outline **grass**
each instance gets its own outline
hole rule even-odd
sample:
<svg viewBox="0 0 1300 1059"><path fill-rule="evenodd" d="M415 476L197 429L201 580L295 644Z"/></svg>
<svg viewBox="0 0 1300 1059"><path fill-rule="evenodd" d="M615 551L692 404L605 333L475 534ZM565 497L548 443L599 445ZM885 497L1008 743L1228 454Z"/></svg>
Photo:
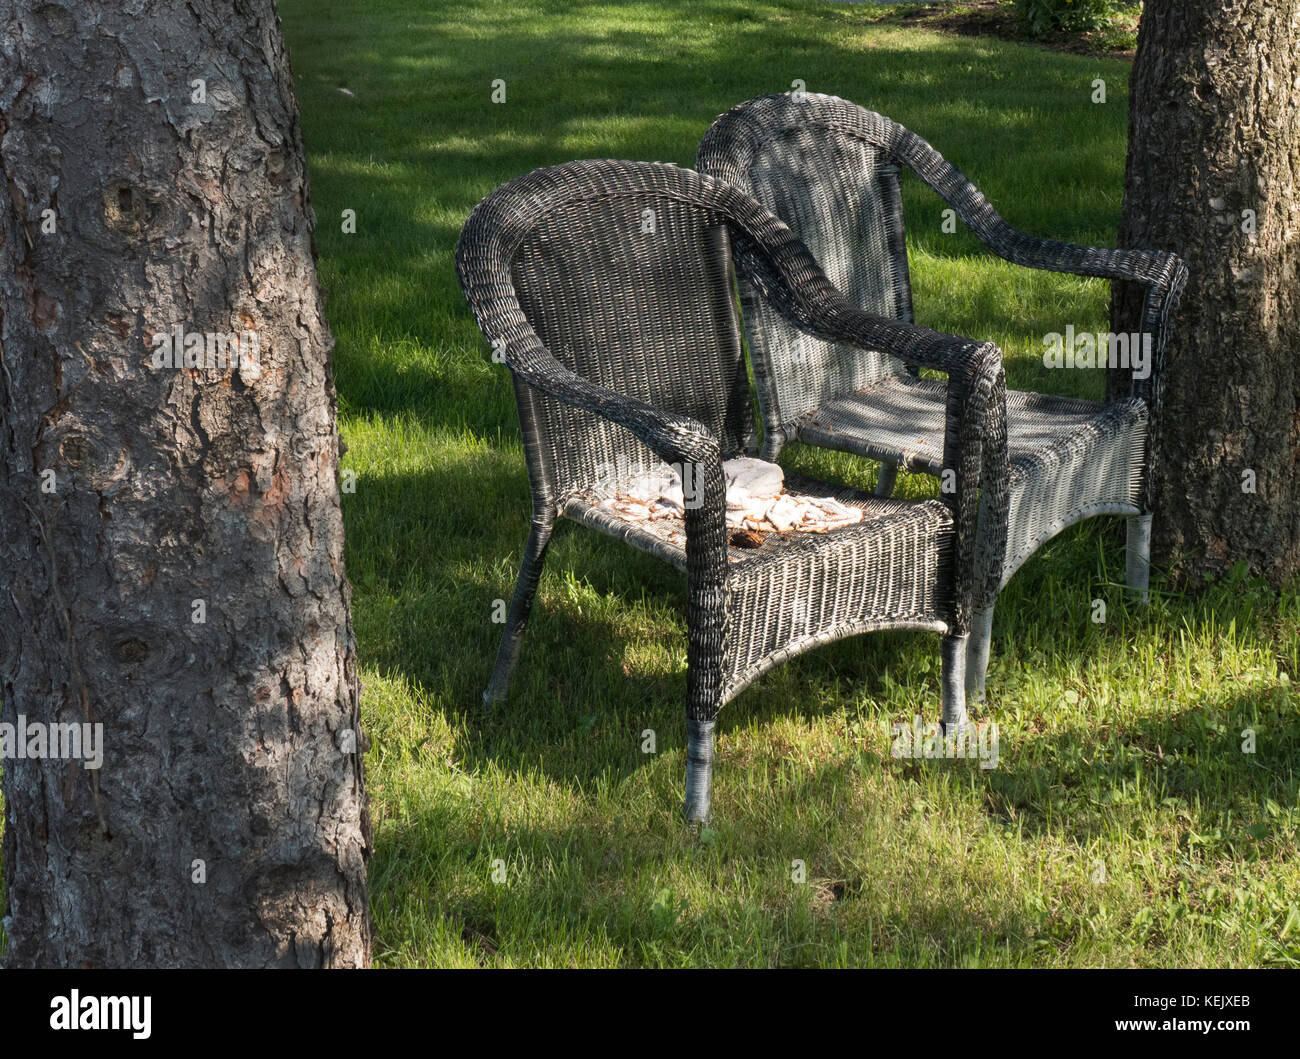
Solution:
<svg viewBox="0 0 1300 1059"><path fill-rule="evenodd" d="M721 718L714 826L695 835L682 824L685 585L668 567L576 525L558 527L509 706L488 718L476 709L496 648L493 601L509 597L528 524L528 489L509 379L488 357L453 276L452 248L470 208L493 187L532 168L580 157L655 159L686 165L715 115L750 96L788 89L793 79L880 110L925 136L985 191L1014 225L1047 236L1113 246L1126 150L1126 64L875 21L875 5L715 0L621 3L280 0L307 142L347 456L357 487L343 497L370 749L367 767L377 843L370 873L380 966L1300 966L1299 779L1300 592L1276 593L1243 574L1194 598L1159 590L1147 609L1124 600L1121 523L1098 519L1062 534L1011 581L996 614L989 703L976 718L1000 724L1000 765L892 759L891 725L938 714L938 639L922 634L874 634L822 648L775 670L726 707ZM1014 387L1099 397L1100 376L1042 368L1044 332L1106 329L1106 284L1017 269L988 257L970 235L942 233L942 204L911 180L905 198L919 322L1000 343ZM792 447L782 461L803 471L870 485L875 468L845 456ZM1106 79L1108 103L1090 102L1096 77ZM506 103L489 102L495 78L506 80ZM907 477L903 488L917 496L933 484ZM356 210L356 234L340 230L346 209ZM1108 604L1105 623L1091 621L1095 598ZM1242 753L1244 729L1255 731L1255 753Z"/></svg>
<svg viewBox="0 0 1300 1059"><path fill-rule="evenodd" d="M825 647L772 672L722 714L713 828L695 836L680 823L685 653L684 584L668 567L575 525L558 528L509 706L486 718L476 707L496 650L493 601L509 597L527 527L529 494L508 376L490 361L457 287L451 253L468 210L493 187L529 169L580 157L654 159L688 165L709 122L733 103L802 81L884 112L921 133L966 171L1016 226L1048 236L1113 246L1125 158L1127 65L877 22L873 5L706 0L695 3L418 3L281 0L309 151L341 406L356 492L344 498L368 727L376 848L370 877L381 966L1091 966L1300 965L1296 674L1300 672L1300 594L1277 594L1243 576L1196 599L1160 592L1148 609L1124 601L1120 523L1100 519L1063 534L1012 580L996 616L990 702L981 717L1000 723L1000 766L892 759L891 724L938 711L938 641L922 634L879 634ZM912 180L905 197L919 321L939 329L998 341L1014 387L1100 397L1099 375L1045 370L1041 335L1065 328L1106 329L1106 284L1022 270L989 258L970 235L942 232L942 204ZM869 485L875 468L842 455L792 448L784 462L801 470ZM1108 103L1090 102L1096 77L1106 79ZM341 232L342 210L356 210L357 233ZM489 101L495 78L506 80L506 103ZM1093 599L1107 602L1106 623L1091 622ZM1256 753L1241 752L1245 728L1256 731Z"/></svg>
<svg viewBox="0 0 1300 1059"><path fill-rule="evenodd" d="M883 4L876 16L878 21L902 22L969 35L987 35L1020 42L1031 42L1055 49L1089 55L1131 56L1136 46L1142 4L1134 2L1115 3L1101 26L1091 30L1050 30L1034 35L1017 0L915 0L915 2Z"/></svg>

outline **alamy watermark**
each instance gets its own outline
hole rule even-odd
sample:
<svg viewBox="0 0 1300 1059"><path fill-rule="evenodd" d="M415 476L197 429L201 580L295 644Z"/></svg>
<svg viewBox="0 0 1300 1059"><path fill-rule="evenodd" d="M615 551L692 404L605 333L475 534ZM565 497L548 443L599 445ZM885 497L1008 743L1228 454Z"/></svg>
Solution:
<svg viewBox="0 0 1300 1059"><path fill-rule="evenodd" d="M0 722L0 761L32 759L81 760L85 769L99 769L103 760L103 723L91 723L29 722L24 714L18 714L17 723Z"/></svg>
<svg viewBox="0 0 1300 1059"><path fill-rule="evenodd" d="M148 1039L151 1035L151 996L121 996L81 995L79 990L73 988L68 995L55 995L50 1002L51 1012L49 1022L51 1030L94 1030L131 1031L133 1039Z"/></svg>
<svg viewBox="0 0 1300 1059"><path fill-rule="evenodd" d="M1073 325L1067 325L1064 334L1053 332L1045 335L1043 341L1046 348L1043 357L1043 365L1048 368L1096 368L1131 369L1134 379L1147 379L1150 375L1153 363L1152 336L1148 333L1076 332Z"/></svg>
<svg viewBox="0 0 1300 1059"><path fill-rule="evenodd" d="M679 487L681 494L680 508L695 509L703 506L704 496L697 464L688 462L670 464L632 460L621 454L614 460L597 464L595 480L590 487L595 494L602 497L616 497L625 492L630 482L643 479L642 485L658 484L663 488L665 496L675 499Z"/></svg>
<svg viewBox="0 0 1300 1059"><path fill-rule="evenodd" d="M152 337L152 366L156 369L194 369L235 370L248 380L256 379L260 374L260 339L255 331L231 332L187 332L179 323L169 332L157 332Z"/></svg>
<svg viewBox="0 0 1300 1059"><path fill-rule="evenodd" d="M996 769L1000 759L999 729L996 722L956 726L946 734L937 722L926 724L920 714L914 716L910 725L906 722L895 722L892 727L894 738L890 755L895 758L918 759L963 759L978 760L980 769Z"/></svg>

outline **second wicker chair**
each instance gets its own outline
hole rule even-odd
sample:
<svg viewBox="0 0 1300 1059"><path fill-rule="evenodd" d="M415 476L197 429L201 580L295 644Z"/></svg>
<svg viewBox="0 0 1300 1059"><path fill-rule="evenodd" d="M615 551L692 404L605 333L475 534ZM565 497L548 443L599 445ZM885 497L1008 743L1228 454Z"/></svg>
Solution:
<svg viewBox="0 0 1300 1059"><path fill-rule="evenodd" d="M1045 542L1076 521L1103 514L1128 516L1128 583L1146 596L1151 518L1147 497L1149 435L1158 427L1161 365L1168 322L1185 282L1186 268L1170 253L1086 247L1033 237L1014 230L964 176L918 136L887 118L832 95L792 93L755 98L722 115L707 132L698 150L698 169L751 195L787 223L856 306L909 323L913 316L900 187L901 170L907 167L940 196L983 243L1004 259L1032 268L1136 282L1147 288L1141 333L1150 343L1150 373L1135 372L1129 394L1103 403L1012 391L1007 396L1011 489L1008 523L991 526L991 533L1007 536L1003 583ZM764 455L773 459L788 439L855 453L883 462L878 493L890 495L898 467L940 476L949 439L943 384L918 377L915 364L882 346L869 351L805 333L741 276L746 327L766 430ZM972 617L967 678L970 692L983 694L993 614L992 600Z"/></svg>

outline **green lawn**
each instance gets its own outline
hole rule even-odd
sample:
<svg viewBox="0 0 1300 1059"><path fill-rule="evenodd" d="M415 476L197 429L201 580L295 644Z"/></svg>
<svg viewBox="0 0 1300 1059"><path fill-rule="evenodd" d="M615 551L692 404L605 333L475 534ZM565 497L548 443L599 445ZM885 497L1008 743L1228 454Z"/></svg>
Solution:
<svg viewBox="0 0 1300 1059"><path fill-rule="evenodd" d="M976 717L1000 723L1000 765L892 760L890 725L939 710L937 637L883 633L822 648L772 672L727 707L721 719L713 828L695 836L682 823L685 584L666 566L573 524L558 528L509 707L488 719L476 709L497 645L492 601L509 596L528 524L528 488L508 375L490 362L455 281L452 248L470 208L495 186L530 169L575 158L610 157L692 163L697 142L716 114L747 98L804 83L878 109L922 134L979 185L1013 224L1041 235L1112 246L1120 204L1127 117L1125 64L875 23L875 5L738 1L592 3L281 0L308 148L347 456L357 487L344 501L371 751L367 760L376 836L371 882L379 965L615 966L780 965L963 966L1300 965L1296 674L1300 671L1300 592L1280 596L1243 577L1194 600L1159 592L1148 609L1124 602L1121 523L1097 520L1062 535L1014 578L997 613L989 703ZM912 179L906 197L919 322L1002 345L1012 386L1100 396L1100 376L1041 367L1045 331L1106 328L1106 284L1020 270L985 256L972 236L941 233L941 204ZM842 456L790 449L788 466L869 486L875 467ZM642 730L657 733L658 754L641 753ZM1094 78L1106 79L1108 102L1091 102ZM1107 622L1091 622L1092 600L1107 601ZM495 78L506 80L506 103L489 101ZM340 231L346 209L356 210L356 234ZM1241 752L1246 727L1256 732L1256 753ZM914 496L933 483L908 478Z"/></svg>

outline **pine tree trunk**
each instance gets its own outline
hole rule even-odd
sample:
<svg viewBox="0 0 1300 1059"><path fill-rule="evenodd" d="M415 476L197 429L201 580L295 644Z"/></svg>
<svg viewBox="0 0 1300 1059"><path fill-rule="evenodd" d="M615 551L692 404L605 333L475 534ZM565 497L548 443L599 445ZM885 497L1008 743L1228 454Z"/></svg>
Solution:
<svg viewBox="0 0 1300 1059"><path fill-rule="evenodd" d="M1182 576L1216 575L1238 560L1277 583L1300 572L1300 210L1300 4L1293 0L1146 0L1131 83L1130 139L1119 246L1170 250L1183 257L1191 274L1169 343L1163 400L1154 452L1154 548L1158 562L1177 565ZM1141 308L1135 291L1118 288L1112 306L1113 331L1135 331Z"/></svg>
<svg viewBox="0 0 1300 1059"><path fill-rule="evenodd" d="M330 338L318 291L304 150L286 53L273 0L143 0L127 5L71 0L5 0L0 5L0 313L0 723L103 725L103 766L27 757L4 760L7 963L17 966L358 966L367 963L370 931L364 866L370 842L362 766L355 651L344 565ZM167 365L162 336L203 337L202 366Z"/></svg>

